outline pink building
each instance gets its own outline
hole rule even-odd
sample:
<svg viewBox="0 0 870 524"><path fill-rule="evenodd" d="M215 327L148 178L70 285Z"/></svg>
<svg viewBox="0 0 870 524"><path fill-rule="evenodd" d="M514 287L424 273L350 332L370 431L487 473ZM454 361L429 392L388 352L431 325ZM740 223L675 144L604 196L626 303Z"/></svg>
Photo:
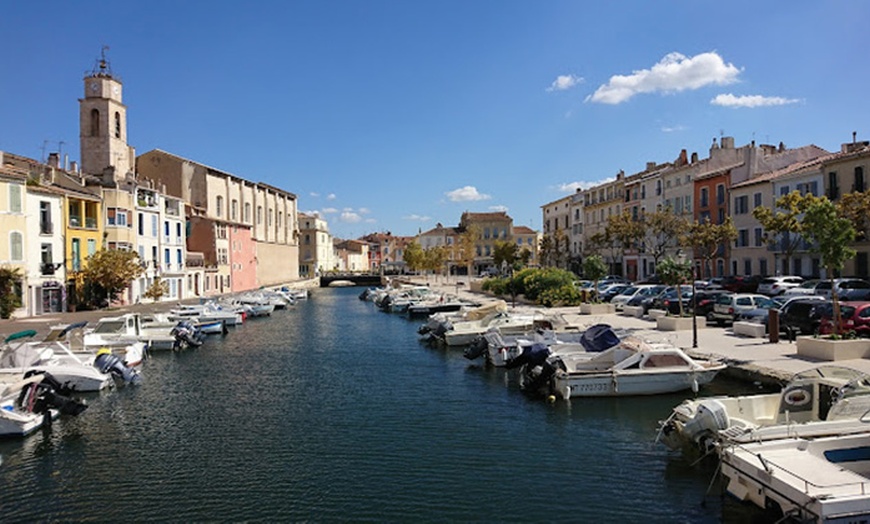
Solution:
<svg viewBox="0 0 870 524"><path fill-rule="evenodd" d="M232 292L240 292L257 288L257 254L256 243L253 237L251 227L236 224L227 226L230 251L229 257Z"/></svg>

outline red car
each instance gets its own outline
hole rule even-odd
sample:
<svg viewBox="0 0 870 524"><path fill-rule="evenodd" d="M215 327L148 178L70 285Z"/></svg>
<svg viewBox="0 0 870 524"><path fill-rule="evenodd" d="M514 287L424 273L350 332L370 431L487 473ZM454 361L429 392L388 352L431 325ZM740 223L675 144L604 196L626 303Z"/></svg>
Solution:
<svg viewBox="0 0 870 524"><path fill-rule="evenodd" d="M840 302L842 323L841 332L845 333L853 331L859 336L864 337L870 337L870 302ZM819 330L820 334L830 334L834 331L833 326L832 316L830 311L826 311L826 313L821 319Z"/></svg>

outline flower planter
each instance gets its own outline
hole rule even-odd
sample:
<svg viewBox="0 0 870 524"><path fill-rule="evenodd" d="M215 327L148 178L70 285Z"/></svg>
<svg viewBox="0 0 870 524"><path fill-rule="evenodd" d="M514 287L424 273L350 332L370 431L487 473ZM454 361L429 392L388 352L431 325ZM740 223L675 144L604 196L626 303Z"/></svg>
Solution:
<svg viewBox="0 0 870 524"><path fill-rule="evenodd" d="M656 319L667 316L667 311L658 309L650 309L647 313L650 318L652 319Z"/></svg>
<svg viewBox="0 0 870 524"><path fill-rule="evenodd" d="M640 318L642 317L644 313L643 306L624 306L622 311L622 315L631 317Z"/></svg>
<svg viewBox="0 0 870 524"><path fill-rule="evenodd" d="M661 331L672 331L691 330L693 326L692 317L664 316L656 317L657 329ZM703 319L698 321L697 325L699 329L703 326Z"/></svg>
<svg viewBox="0 0 870 524"><path fill-rule="evenodd" d="M615 314L615 305L607 303L602 304L583 304L579 305L581 314L595 315L610 314Z"/></svg>
<svg viewBox="0 0 870 524"><path fill-rule="evenodd" d="M809 336L802 336L797 338L797 353L802 356L813 358L819 360L832 361L864 358L870 356L870 339L835 340L823 338L816 338Z"/></svg>

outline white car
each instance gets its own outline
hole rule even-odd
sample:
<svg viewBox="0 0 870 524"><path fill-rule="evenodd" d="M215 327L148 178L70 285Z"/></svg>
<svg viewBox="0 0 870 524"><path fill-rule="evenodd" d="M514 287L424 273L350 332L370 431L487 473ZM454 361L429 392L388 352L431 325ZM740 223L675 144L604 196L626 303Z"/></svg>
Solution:
<svg viewBox="0 0 870 524"><path fill-rule="evenodd" d="M801 276L777 276L775 277L769 277L760 281L757 290L758 293L770 296L776 296L785 292L786 290L800 286L805 281Z"/></svg>
<svg viewBox="0 0 870 524"><path fill-rule="evenodd" d="M622 311L626 303L638 293L645 289L655 287L655 285L649 284L645 284L641 285L631 286L618 295L612 298L610 303L614 305L617 311Z"/></svg>
<svg viewBox="0 0 870 524"><path fill-rule="evenodd" d="M788 297L797 296L809 296L816 295L816 287L823 281L815 279L810 280L805 280L804 282L797 286L789 288L784 291L783 295Z"/></svg>

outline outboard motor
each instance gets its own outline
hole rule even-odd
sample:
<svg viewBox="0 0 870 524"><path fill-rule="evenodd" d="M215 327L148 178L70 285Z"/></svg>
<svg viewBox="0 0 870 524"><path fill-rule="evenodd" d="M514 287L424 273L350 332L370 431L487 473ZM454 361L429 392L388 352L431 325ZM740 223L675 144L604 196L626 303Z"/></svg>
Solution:
<svg viewBox="0 0 870 524"><path fill-rule="evenodd" d="M50 409L57 409L61 414L76 416L89 407L82 401L69 397L71 390L65 387L51 375L46 372L41 373L35 370L31 370L24 375L25 379L42 373L43 377L41 381L30 384L22 389L17 400L18 407L34 413L43 414L48 413Z"/></svg>
<svg viewBox="0 0 870 524"><path fill-rule="evenodd" d="M123 380L125 384L132 384L137 385L141 382L141 378L138 372L124 363L122 359L113 354L109 348L101 348L97 354L93 365L103 373L110 373L113 377L118 378Z"/></svg>
<svg viewBox="0 0 870 524"><path fill-rule="evenodd" d="M169 332L175 339L173 345L173 349L176 350L184 349L188 347L199 347L202 343L198 329L190 321L181 321Z"/></svg>
<svg viewBox="0 0 870 524"><path fill-rule="evenodd" d="M477 336L463 352L464 357L470 360L475 360L486 352L489 346L489 343L486 338L482 336Z"/></svg>

